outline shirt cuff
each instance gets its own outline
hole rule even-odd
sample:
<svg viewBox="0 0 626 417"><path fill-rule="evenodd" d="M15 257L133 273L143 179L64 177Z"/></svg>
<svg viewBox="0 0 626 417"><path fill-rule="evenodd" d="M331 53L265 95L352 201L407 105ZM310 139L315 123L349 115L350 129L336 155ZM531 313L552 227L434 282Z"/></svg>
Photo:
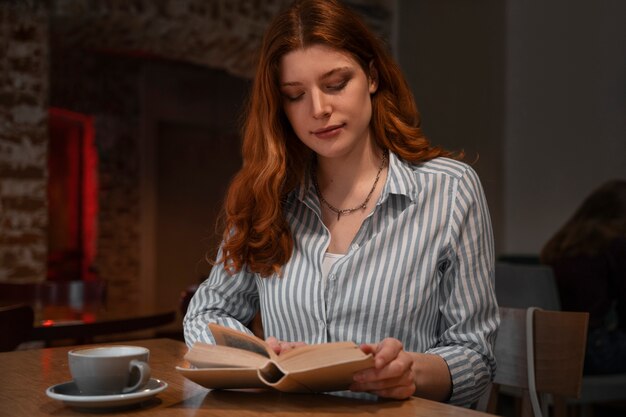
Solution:
<svg viewBox="0 0 626 417"><path fill-rule="evenodd" d="M491 379L491 372L481 357L478 353L469 349L459 346L446 346L444 347L436 347L428 350L425 353L438 355L444 359L448 366L450 373L452 385L452 391L448 403L468 407L478 400L487 387Z"/></svg>

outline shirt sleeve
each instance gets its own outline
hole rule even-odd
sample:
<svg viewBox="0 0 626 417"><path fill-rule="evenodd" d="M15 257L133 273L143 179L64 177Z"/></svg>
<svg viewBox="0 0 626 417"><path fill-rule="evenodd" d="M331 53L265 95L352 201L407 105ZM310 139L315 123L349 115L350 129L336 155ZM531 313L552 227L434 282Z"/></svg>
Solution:
<svg viewBox="0 0 626 417"><path fill-rule="evenodd" d="M494 257L493 236L489 214L481 184L474 170L469 167L456 185L453 211L448 233L449 245L448 259L450 263L443 273L440 305L441 317L441 334L438 344L426 352L441 356L446 362L450 371L452 382L452 391L449 403L467 406L477 401L493 378L496 366L494 352L495 337L499 322L498 310L494 287Z"/></svg>
<svg viewBox="0 0 626 417"><path fill-rule="evenodd" d="M245 326L253 319L259 305L259 298L254 274L244 271L231 275L227 272L222 264L216 264L212 269L210 275L199 287L192 298L183 321L185 341L189 347L195 342L216 343L208 327L208 323L215 323L251 334L253 333ZM220 252L218 259L222 256Z"/></svg>

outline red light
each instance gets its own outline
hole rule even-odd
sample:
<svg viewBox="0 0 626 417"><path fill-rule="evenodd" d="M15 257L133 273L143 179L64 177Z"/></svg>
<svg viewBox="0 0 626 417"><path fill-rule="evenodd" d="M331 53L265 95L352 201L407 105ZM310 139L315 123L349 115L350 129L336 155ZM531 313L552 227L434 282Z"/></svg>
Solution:
<svg viewBox="0 0 626 417"><path fill-rule="evenodd" d="M55 325L55 321L53 320L43 320L42 322L42 326L47 326L45 327L53 326Z"/></svg>
<svg viewBox="0 0 626 417"><path fill-rule="evenodd" d="M91 312L84 312L82 315L82 321L85 323L93 323L96 321L97 317L95 313Z"/></svg>
<svg viewBox="0 0 626 417"><path fill-rule="evenodd" d="M92 268L96 254L98 220L98 155L95 143L95 133L93 116L77 113L69 110L51 107L49 111L48 171L49 175L48 192L49 223L48 228L48 280L88 280L96 278Z"/></svg>

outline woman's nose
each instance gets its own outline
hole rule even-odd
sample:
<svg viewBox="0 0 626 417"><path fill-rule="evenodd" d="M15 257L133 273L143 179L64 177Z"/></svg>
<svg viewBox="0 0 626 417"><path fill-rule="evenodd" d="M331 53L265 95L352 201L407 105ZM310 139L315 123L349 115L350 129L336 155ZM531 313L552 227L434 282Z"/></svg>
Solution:
<svg viewBox="0 0 626 417"><path fill-rule="evenodd" d="M314 119L320 119L328 117L332 112L332 108L328 99L323 93L322 91L317 90L311 94L312 100L312 111Z"/></svg>

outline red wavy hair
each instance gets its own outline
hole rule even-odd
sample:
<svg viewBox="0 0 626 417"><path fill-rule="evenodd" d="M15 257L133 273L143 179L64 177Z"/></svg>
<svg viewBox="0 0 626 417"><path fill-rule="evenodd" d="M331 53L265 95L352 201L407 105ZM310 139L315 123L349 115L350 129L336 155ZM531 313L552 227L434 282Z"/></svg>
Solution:
<svg viewBox="0 0 626 417"><path fill-rule="evenodd" d="M290 259L293 248L293 240L285 217L283 204L285 197L304 179L313 153L297 138L282 108L282 99L278 87L280 59L288 52L313 45L326 45L350 54L369 75L371 65L378 73L378 89L372 97L372 116L370 124L375 140L380 148L390 150L406 161L420 163L440 156L463 157L431 145L421 132L419 115L408 85L399 68L382 43L350 9L335 0L304 0L295 2L275 18L265 33L248 102L243 134L242 158L244 163L230 185L224 205L225 228L220 261L230 273L234 273L244 269L266 276L280 272L281 267Z"/></svg>

